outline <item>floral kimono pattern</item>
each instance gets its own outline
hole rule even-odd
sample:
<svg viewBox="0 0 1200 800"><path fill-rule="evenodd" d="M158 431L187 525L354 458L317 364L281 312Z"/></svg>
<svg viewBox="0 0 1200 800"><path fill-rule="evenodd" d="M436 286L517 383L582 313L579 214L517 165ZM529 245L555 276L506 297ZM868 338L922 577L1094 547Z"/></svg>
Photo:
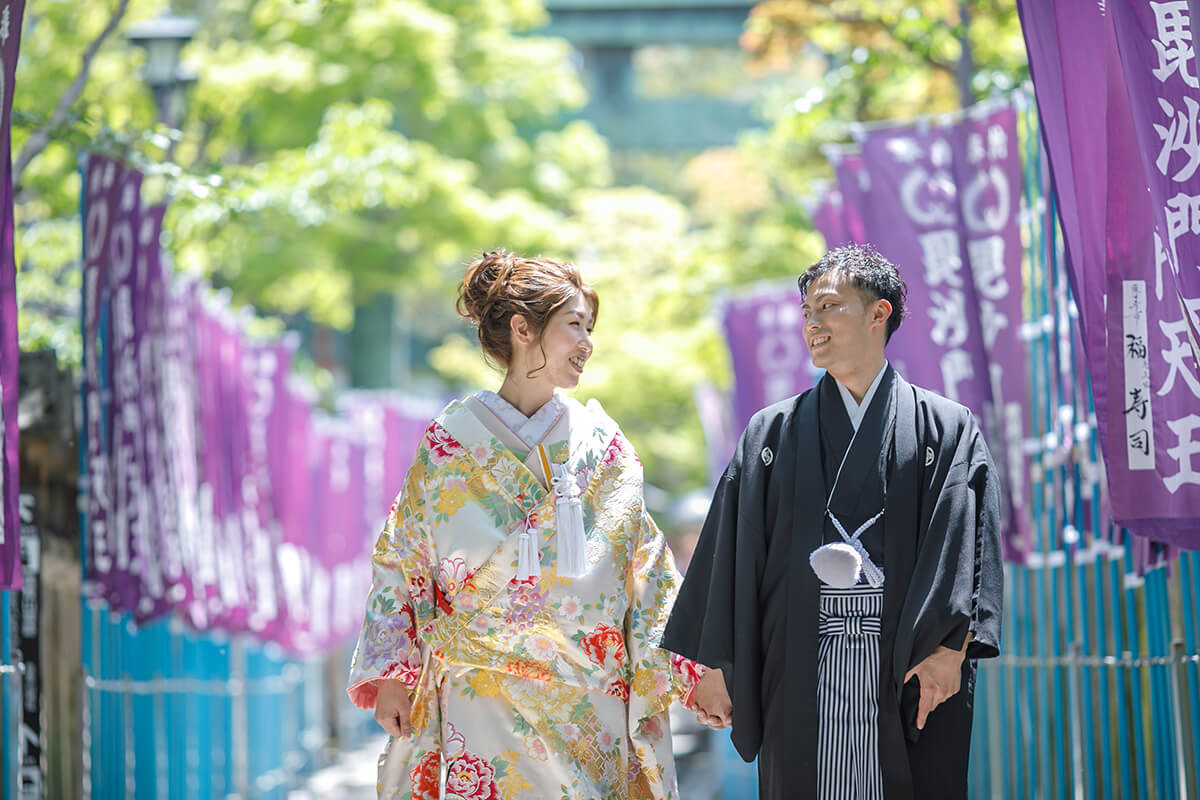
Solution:
<svg viewBox="0 0 1200 800"><path fill-rule="evenodd" d="M588 570L581 578L567 578L556 574L555 499L521 458L497 439L467 402L452 402L429 426L374 551L374 581L350 674L350 697L359 708L374 708L377 678L403 680L413 702L413 736L391 740L380 761L379 792L386 800L469 800L674 798L678 796L667 716L669 703L692 689L703 668L656 647L681 581L664 538L643 507L641 464L620 431L594 401L586 407L567 399L567 412L546 438L548 458L573 472L582 494ZM540 553L540 576L516 581L520 532L534 532Z"/></svg>

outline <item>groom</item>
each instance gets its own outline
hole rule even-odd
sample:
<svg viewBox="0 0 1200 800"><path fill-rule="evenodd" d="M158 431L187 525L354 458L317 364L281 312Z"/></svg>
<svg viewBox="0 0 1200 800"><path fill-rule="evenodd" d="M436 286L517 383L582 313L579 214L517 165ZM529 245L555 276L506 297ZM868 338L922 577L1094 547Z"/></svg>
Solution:
<svg viewBox="0 0 1200 800"><path fill-rule="evenodd" d="M976 422L968 409L928 390L908 384L886 361L885 346L903 319L907 289L895 266L871 248L852 245L830 251L799 278L806 342L814 364L828 371L814 388L754 414L719 484L661 646L714 668L698 684L692 704L701 720L716 729L732 723L734 744L747 762L758 756L762 798L965 798L976 659L999 655L1003 579L1000 550L998 476Z"/></svg>

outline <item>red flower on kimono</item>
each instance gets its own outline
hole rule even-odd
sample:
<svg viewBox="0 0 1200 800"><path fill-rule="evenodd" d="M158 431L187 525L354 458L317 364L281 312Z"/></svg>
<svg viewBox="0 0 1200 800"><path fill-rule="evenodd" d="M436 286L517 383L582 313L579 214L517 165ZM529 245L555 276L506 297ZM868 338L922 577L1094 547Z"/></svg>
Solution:
<svg viewBox="0 0 1200 800"><path fill-rule="evenodd" d="M591 633L584 636L580 643L583 650L591 662L603 667L611 650L615 663L619 664L625 660L626 652L622 634L613 626L602 623L597 625Z"/></svg>
<svg viewBox="0 0 1200 800"><path fill-rule="evenodd" d="M546 666L528 659L515 658L509 660L507 664L507 672L520 677L543 681L551 681L555 674Z"/></svg>
<svg viewBox="0 0 1200 800"><path fill-rule="evenodd" d="M409 773L409 779L412 791L412 800L439 800L440 794L440 769L441 755L439 751L433 750L425 753Z"/></svg>
<svg viewBox="0 0 1200 800"><path fill-rule="evenodd" d="M681 677L685 687L693 687L707 671L707 667L677 654L672 654L671 661L672 671Z"/></svg>
<svg viewBox="0 0 1200 800"><path fill-rule="evenodd" d="M436 605L439 612L448 615L453 614L453 607L439 584L435 583L434 585L436 600Z"/></svg>
<svg viewBox="0 0 1200 800"><path fill-rule="evenodd" d="M452 437L450 433L435 421L430 424L425 436L425 443L430 453L431 462L439 464L455 456L466 452L464 447Z"/></svg>
<svg viewBox="0 0 1200 800"><path fill-rule="evenodd" d="M447 772L446 789L446 798L456 800L503 800L495 780L495 770L492 765L475 754L467 751L450 762Z"/></svg>
<svg viewBox="0 0 1200 800"><path fill-rule="evenodd" d="M413 658L403 661L391 661L384 669L381 674L381 678L400 680L409 691L415 691L420 678L422 663L413 652Z"/></svg>
<svg viewBox="0 0 1200 800"><path fill-rule="evenodd" d="M601 462L601 466L606 467L619 459L625 448L623 435L617 434L614 438L605 452Z"/></svg>
<svg viewBox="0 0 1200 800"><path fill-rule="evenodd" d="M607 694L620 698L624 702L628 702L630 694L630 688L628 682L619 678L612 682L606 690Z"/></svg>

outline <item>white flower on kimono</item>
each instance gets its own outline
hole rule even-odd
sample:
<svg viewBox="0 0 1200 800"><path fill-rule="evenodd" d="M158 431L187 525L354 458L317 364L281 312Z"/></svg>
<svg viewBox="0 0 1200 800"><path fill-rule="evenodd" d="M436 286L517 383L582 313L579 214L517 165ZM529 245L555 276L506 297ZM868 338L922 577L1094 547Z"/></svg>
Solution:
<svg viewBox="0 0 1200 800"><path fill-rule="evenodd" d="M461 589L463 585L470 576L465 560L461 557L450 559L442 559L439 566L438 581L448 599L452 599Z"/></svg>
<svg viewBox="0 0 1200 800"><path fill-rule="evenodd" d="M574 724L568 723L559 726L559 731L565 741L574 742L579 738L580 734L579 728Z"/></svg>
<svg viewBox="0 0 1200 800"><path fill-rule="evenodd" d="M583 611L583 604L579 597L570 595L563 598L558 605L559 614L564 617L571 618L578 617Z"/></svg>
<svg viewBox="0 0 1200 800"><path fill-rule="evenodd" d="M588 540L587 549L587 557L589 562L593 564L601 560L607 555L608 547L608 540L604 537L593 537Z"/></svg>
<svg viewBox="0 0 1200 800"><path fill-rule="evenodd" d="M478 608L478 599L476 595L470 592L466 592L455 597L455 605L462 613L474 613Z"/></svg>
<svg viewBox="0 0 1200 800"><path fill-rule="evenodd" d="M472 455L478 462L486 464L492 449L486 445L478 445L472 449Z"/></svg>
<svg viewBox="0 0 1200 800"><path fill-rule="evenodd" d="M553 639L541 634L536 634L527 638L524 643L527 651L532 658L538 661L545 662L549 662L554 660L557 654L558 648Z"/></svg>
<svg viewBox="0 0 1200 800"><path fill-rule="evenodd" d="M607 730L602 730L597 737L598 742L602 748L608 749L612 747L615 741L615 739L611 732Z"/></svg>
<svg viewBox="0 0 1200 800"><path fill-rule="evenodd" d="M485 616L476 616L473 620L471 626L474 631L480 635L489 635L491 631L491 622L489 618Z"/></svg>
<svg viewBox="0 0 1200 800"><path fill-rule="evenodd" d="M535 760L544 761L548 760L549 754L547 746L540 736L527 736L524 741L525 748L529 756Z"/></svg>
<svg viewBox="0 0 1200 800"><path fill-rule="evenodd" d="M449 730L449 734L444 737L443 746L444 757L448 760L455 758L466 752L466 743L465 738L457 729L453 723L447 722Z"/></svg>

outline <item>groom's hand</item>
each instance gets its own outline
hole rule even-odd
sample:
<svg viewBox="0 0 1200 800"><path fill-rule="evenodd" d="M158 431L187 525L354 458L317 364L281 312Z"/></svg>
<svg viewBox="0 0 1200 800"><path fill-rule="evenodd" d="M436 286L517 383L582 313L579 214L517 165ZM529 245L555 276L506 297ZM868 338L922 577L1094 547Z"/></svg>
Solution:
<svg viewBox="0 0 1200 800"><path fill-rule="evenodd" d="M710 669L698 681L693 692L691 709L696 713L697 718L701 723L714 730L721 730L732 724L732 703L727 691L721 669Z"/></svg>
<svg viewBox="0 0 1200 800"><path fill-rule="evenodd" d="M937 647L935 651L909 671L905 677L905 684L915 675L919 680L920 693L916 723L917 730L923 730L928 716L938 706L957 693L961 687L961 670L967 647L974 636L969 634L960 651L942 646Z"/></svg>

